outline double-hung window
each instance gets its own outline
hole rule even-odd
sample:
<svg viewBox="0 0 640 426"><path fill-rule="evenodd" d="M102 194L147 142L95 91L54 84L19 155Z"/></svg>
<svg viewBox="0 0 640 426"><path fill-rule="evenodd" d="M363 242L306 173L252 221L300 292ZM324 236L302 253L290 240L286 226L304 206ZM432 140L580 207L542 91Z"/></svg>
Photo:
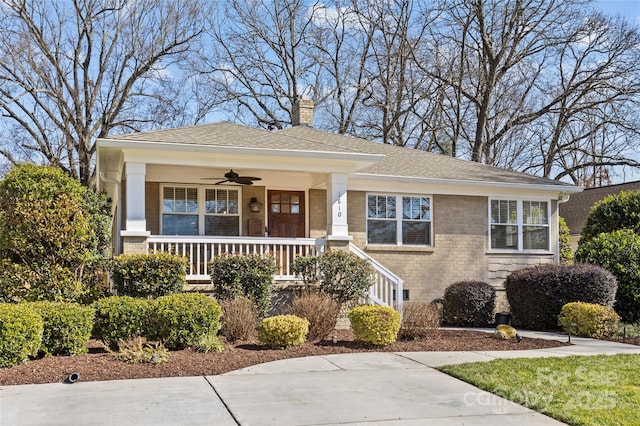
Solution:
<svg viewBox="0 0 640 426"><path fill-rule="evenodd" d="M162 192L163 196L162 205L162 235L199 235L199 219L198 196L197 188L191 187L164 187Z"/></svg>
<svg viewBox="0 0 640 426"><path fill-rule="evenodd" d="M239 214L238 191L231 189L218 189L206 188L206 197L205 220L205 227L204 234L210 236L239 236Z"/></svg>
<svg viewBox="0 0 640 426"><path fill-rule="evenodd" d="M490 239L491 249L524 250L549 250L549 242L550 238L549 201L510 200L504 199L492 199L490 203L490 217L491 221L490 232Z"/></svg>
<svg viewBox="0 0 640 426"><path fill-rule="evenodd" d="M222 236L239 236L240 229L239 190L235 189L197 187L164 186L162 190L162 235L199 235Z"/></svg>
<svg viewBox="0 0 640 426"><path fill-rule="evenodd" d="M413 196L386 194L368 194L367 199L367 244L388 244L410 246L431 246L431 198L427 196Z"/></svg>

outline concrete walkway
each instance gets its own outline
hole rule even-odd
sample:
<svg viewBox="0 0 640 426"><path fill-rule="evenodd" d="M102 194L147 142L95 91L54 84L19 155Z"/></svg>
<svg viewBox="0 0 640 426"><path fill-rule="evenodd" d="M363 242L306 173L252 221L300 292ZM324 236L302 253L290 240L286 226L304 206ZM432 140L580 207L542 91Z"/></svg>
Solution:
<svg viewBox="0 0 640 426"><path fill-rule="evenodd" d="M561 425L557 421L443 374L432 368L444 365L504 358L634 353L640 354L640 347L590 339L572 338L573 346L529 351L429 352L342 354L283 360L255 366L217 376L129 380L67 384L7 386L0 388L0 425L310 425L472 425ZM522 332L523 337L549 338L566 341L566 336L532 332Z"/></svg>

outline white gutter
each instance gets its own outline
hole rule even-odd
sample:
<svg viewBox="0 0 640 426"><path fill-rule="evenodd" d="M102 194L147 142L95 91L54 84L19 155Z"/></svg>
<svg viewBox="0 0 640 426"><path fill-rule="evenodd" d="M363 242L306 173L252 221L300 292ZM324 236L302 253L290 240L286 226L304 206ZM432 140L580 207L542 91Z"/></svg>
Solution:
<svg viewBox="0 0 640 426"><path fill-rule="evenodd" d="M392 180L399 183L430 184L435 184L455 186L487 187L505 189L521 189L547 191L559 191L562 193L577 193L583 191L582 187L560 184L538 184L518 183L491 181L484 181L470 180L415 177L388 175L361 173L356 172L352 175L354 179L359 177L364 179L371 180L387 181Z"/></svg>
<svg viewBox="0 0 640 426"><path fill-rule="evenodd" d="M135 141L109 138L111 139L98 139L97 144L98 148L117 148L123 150L140 149L144 150L153 149L162 149L167 151L219 153L239 154L267 155L293 157L304 157L308 158L310 153L316 158L320 157L326 159L337 159L355 161L375 162L380 161L386 157L382 154L372 154L356 152L347 152L304 150L292 150L284 149L262 148L194 144L167 142L145 141Z"/></svg>

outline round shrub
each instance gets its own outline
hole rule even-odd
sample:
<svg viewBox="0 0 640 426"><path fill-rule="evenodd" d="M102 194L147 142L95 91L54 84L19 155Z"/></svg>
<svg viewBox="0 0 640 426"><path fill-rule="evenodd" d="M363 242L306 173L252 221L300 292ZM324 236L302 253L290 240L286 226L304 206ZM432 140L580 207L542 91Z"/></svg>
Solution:
<svg viewBox="0 0 640 426"><path fill-rule="evenodd" d="M611 272L617 279L618 284L614 307L616 311L622 318L624 322L633 323L640 321L640 236L633 231L625 229L599 235L586 242L581 242L576 253L576 260L596 264ZM611 304L598 301L578 299L581 301L611 306Z"/></svg>
<svg viewBox="0 0 640 426"><path fill-rule="evenodd" d="M274 258L257 255L222 255L214 258L210 263L211 279L214 294L217 300L227 300L241 298L248 298L254 302L258 314L261 318L267 315L270 307L273 282L276 267Z"/></svg>
<svg viewBox="0 0 640 426"><path fill-rule="evenodd" d="M204 336L217 334L221 326L220 320L222 311L220 305L210 297L199 293L180 293L160 297L151 302L150 324L147 337L153 340L159 340L170 350L183 349L187 347L196 345Z"/></svg>
<svg viewBox="0 0 640 426"><path fill-rule="evenodd" d="M356 340L373 344L373 345L384 346L395 342L399 333L401 321L401 314L390 307L366 305L353 308L348 312L348 317Z"/></svg>
<svg viewBox="0 0 640 426"><path fill-rule="evenodd" d="M93 333L94 337L100 339L112 349L117 350L119 341L127 341L137 336L142 336L146 334L146 327L148 320L148 316L150 309L150 301L146 299L135 298L127 296L113 296L94 301L95 316Z"/></svg>
<svg viewBox="0 0 640 426"><path fill-rule="evenodd" d="M494 287L487 283L479 281L462 281L453 284L445 289L444 298L444 322L451 325L475 327L484 326L493 322L495 299L496 292Z"/></svg>
<svg viewBox="0 0 640 426"><path fill-rule="evenodd" d="M553 265L549 264L530 267L511 273L507 278L505 283L507 296L514 322L520 328L543 330L557 329L557 318L560 313L562 306L569 302L580 301L608 306L613 306L615 299L617 284L615 277L609 272L598 266L585 264L565 265Z"/></svg>
<svg viewBox="0 0 640 426"><path fill-rule="evenodd" d="M571 332L580 336L595 338L609 337L614 335L618 330L618 326L620 318L613 308L605 306L580 302L572 302L563 306L560 314L558 318L558 324L568 331L572 326Z"/></svg>
<svg viewBox="0 0 640 426"><path fill-rule="evenodd" d="M112 279L118 294L124 296L151 298L182 292L186 283L186 276L189 265L188 258L164 252L145 254L123 254L114 258L112 264Z"/></svg>
<svg viewBox="0 0 640 426"><path fill-rule="evenodd" d="M309 329L309 324L308 320L292 315L277 315L279 316L269 317L262 320L258 335L260 342L269 347L274 348L285 348L302 345L306 341L306 337Z"/></svg>
<svg viewBox="0 0 640 426"><path fill-rule="evenodd" d="M623 191L617 194L611 195L597 202L592 208L586 220L581 232L580 244L594 238L602 233L608 233L623 229L627 229L631 230L637 234L640 234L640 191Z"/></svg>
<svg viewBox="0 0 640 426"><path fill-rule="evenodd" d="M60 302L34 302L30 304L42 317L44 326L40 353L47 355L74 355L87 352L86 345L90 338L93 326L94 314L94 309L88 306L85 306L74 303Z"/></svg>
<svg viewBox="0 0 640 426"><path fill-rule="evenodd" d="M33 357L37 355L42 340L43 330L43 321L41 316L30 306L23 304L0 304L0 367L10 367L25 362L29 357Z"/></svg>

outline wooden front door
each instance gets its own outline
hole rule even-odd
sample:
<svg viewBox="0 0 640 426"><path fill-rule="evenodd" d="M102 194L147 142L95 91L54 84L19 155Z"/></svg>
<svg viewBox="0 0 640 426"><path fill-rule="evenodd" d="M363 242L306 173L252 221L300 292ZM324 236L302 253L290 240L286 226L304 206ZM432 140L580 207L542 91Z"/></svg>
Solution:
<svg viewBox="0 0 640 426"><path fill-rule="evenodd" d="M276 237L301 238L305 237L305 210L304 191L288 191L270 190L268 193L268 208L269 210L268 219L269 236Z"/></svg>

